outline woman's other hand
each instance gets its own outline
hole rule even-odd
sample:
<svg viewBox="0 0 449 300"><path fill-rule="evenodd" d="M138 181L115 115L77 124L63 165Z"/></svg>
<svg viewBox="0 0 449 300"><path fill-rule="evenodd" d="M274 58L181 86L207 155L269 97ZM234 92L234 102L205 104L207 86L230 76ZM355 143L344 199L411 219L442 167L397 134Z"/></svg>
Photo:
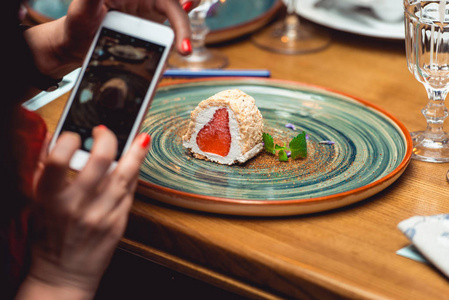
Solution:
<svg viewBox="0 0 449 300"><path fill-rule="evenodd" d="M67 15L57 20L32 27L25 31L25 37L33 52L36 65L43 74L56 78L60 78L69 72L81 66L82 63L96 32L108 10L113 9L161 23L168 19L175 32L175 46L179 53L186 55L191 53L190 35L191 37L190 25L187 13L198 5L199 0L73 0L69 6Z"/></svg>
<svg viewBox="0 0 449 300"><path fill-rule="evenodd" d="M116 246L124 232L138 179L139 168L148 151L150 139L144 132L138 136L126 154L122 157L114 170L110 172L110 166L116 155L117 141L113 133L103 126L93 129L94 144L90 158L84 169L75 176L69 176L69 163L73 155L80 145L80 137L73 133L63 133L53 149L46 159L36 188L35 207L33 217L35 232L32 253L32 265L21 295L29 291L35 291L33 287L48 287L66 292L92 294L96 291L100 279L109 263Z"/></svg>

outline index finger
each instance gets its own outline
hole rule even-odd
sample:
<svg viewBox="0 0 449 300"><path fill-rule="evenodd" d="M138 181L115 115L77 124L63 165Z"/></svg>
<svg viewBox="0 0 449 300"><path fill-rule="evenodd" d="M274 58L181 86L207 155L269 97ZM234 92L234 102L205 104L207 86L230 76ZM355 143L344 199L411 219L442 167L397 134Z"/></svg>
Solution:
<svg viewBox="0 0 449 300"><path fill-rule="evenodd" d="M127 152L122 156L113 172L112 173L101 197L102 201L96 204L105 212L112 212L116 207L120 206L121 202L128 196L133 194L135 190L139 173L139 170L142 163L148 152L150 140L150 136L145 133L141 133L135 140Z"/></svg>
<svg viewBox="0 0 449 300"><path fill-rule="evenodd" d="M100 184L100 183L105 177L108 172L113 161L117 153L117 139L113 132L108 129L105 126L101 125L94 128L92 132L92 136L94 140L93 146L88 160L85 166L79 173L76 179L76 182L80 188L86 191L95 190Z"/></svg>
<svg viewBox="0 0 449 300"><path fill-rule="evenodd" d="M140 167L148 152L150 145L151 137L146 133L140 133L137 137L133 142L131 146L127 152L120 160L114 172L122 175L121 178L130 178L137 177L139 172Z"/></svg>
<svg viewBox="0 0 449 300"><path fill-rule="evenodd" d="M175 32L175 41L176 47L179 53L187 55L191 52L190 40L191 36L191 32L189 18L187 14L179 3L180 2L172 0L174 1L165 1L165 4L163 8L163 13L165 13L167 17ZM195 3L195 1L190 1L191 3Z"/></svg>

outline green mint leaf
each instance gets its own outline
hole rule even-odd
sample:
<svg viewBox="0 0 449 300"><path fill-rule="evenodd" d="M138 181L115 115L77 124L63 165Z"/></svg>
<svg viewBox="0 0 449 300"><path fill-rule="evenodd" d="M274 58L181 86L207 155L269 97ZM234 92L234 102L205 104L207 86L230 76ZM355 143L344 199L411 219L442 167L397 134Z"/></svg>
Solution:
<svg viewBox="0 0 449 300"><path fill-rule="evenodd" d="M279 160L284 162L287 161L288 161L288 157L285 151L284 150L280 150L278 154L279 156Z"/></svg>
<svg viewBox="0 0 449 300"><path fill-rule="evenodd" d="M303 158L307 157L307 147L306 134L303 130L303 132L299 134L294 138L292 140L289 144L290 149L291 151L291 155L292 159L295 159L299 157Z"/></svg>
<svg viewBox="0 0 449 300"><path fill-rule="evenodd" d="M272 154L276 154L276 152L273 139L268 133L263 133L263 137L262 135L265 151L266 151Z"/></svg>
<svg viewBox="0 0 449 300"><path fill-rule="evenodd" d="M275 150L285 150L285 146L281 146L277 144L275 146Z"/></svg>

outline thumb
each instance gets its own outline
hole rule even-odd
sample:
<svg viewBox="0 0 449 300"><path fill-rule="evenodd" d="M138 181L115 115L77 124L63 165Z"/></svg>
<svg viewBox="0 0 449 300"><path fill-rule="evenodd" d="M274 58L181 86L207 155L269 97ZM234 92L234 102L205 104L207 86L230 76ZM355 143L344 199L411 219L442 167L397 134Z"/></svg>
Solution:
<svg viewBox="0 0 449 300"><path fill-rule="evenodd" d="M106 14L108 10L103 0L73 0L69 6L67 13L67 19L69 26L73 30L80 33L86 34L90 34L94 36L96 31L101 23Z"/></svg>
<svg viewBox="0 0 449 300"><path fill-rule="evenodd" d="M68 44L67 49L72 52L75 57L81 56L84 60L84 56L87 52L88 48L108 10L103 0L73 0L68 9L65 21L65 33Z"/></svg>
<svg viewBox="0 0 449 300"><path fill-rule="evenodd" d="M97 17L101 15L103 15L107 12L107 8L104 4L104 0L73 0L69 6L67 15L72 14L79 16L83 16L88 19L91 17Z"/></svg>

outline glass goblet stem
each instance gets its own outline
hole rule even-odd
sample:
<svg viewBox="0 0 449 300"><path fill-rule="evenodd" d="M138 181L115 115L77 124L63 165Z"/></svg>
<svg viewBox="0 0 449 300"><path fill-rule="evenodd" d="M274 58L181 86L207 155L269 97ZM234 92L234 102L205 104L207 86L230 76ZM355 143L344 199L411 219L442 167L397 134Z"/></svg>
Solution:
<svg viewBox="0 0 449 300"><path fill-rule="evenodd" d="M429 100L428 103L424 109L422 109L422 113L427 121L427 127L425 133L429 136L439 139L443 138L446 139L445 134L443 130L443 124L448 115L448 111L445 105L445 101L448 91L449 90L443 89L435 89L431 87L427 87L427 92Z"/></svg>
<svg viewBox="0 0 449 300"><path fill-rule="evenodd" d="M187 56L181 56L175 52L169 59L168 64L170 67L177 68L206 69L224 68L228 64L228 60L226 56L217 50L211 50L206 47L206 37L210 30L209 29L206 23L206 18L211 5L217 1L203 1L197 8L190 12L189 17L192 35L191 44L192 42L192 53Z"/></svg>
<svg viewBox="0 0 449 300"><path fill-rule="evenodd" d="M301 23L300 19L295 10L296 6L297 0L287 0L286 5L286 16L283 21L283 26L281 34L287 38L286 40L294 41L300 38L300 32L299 28L301 24Z"/></svg>
<svg viewBox="0 0 449 300"><path fill-rule="evenodd" d="M428 162L449 162L449 134L443 131L443 124L448 115L448 111L445 105L445 99L449 90L443 89L437 89L427 86L426 87L429 101L426 106L421 111L427 122L427 128L423 131L412 132L411 135L413 143L413 152L412 157L415 159Z"/></svg>
<svg viewBox="0 0 449 300"><path fill-rule="evenodd" d="M301 23L299 17L296 13L295 11L296 1L294 0L289 0L287 3L287 15L284 20L284 33L286 37L290 39L294 39L298 38L298 29Z"/></svg>
<svg viewBox="0 0 449 300"><path fill-rule="evenodd" d="M328 46L330 42L330 37L328 33L315 26L306 22L302 22L296 11L299 2L296 0L287 0L285 1L287 13L283 20L276 22L267 28L252 35L251 40L259 47L269 51L285 54L297 54L313 52L321 50Z"/></svg>
<svg viewBox="0 0 449 300"><path fill-rule="evenodd" d="M210 30L209 29L205 22L207 12L202 10L197 11L193 11L190 17L190 21L192 36L192 56L198 56L202 57L206 51L205 43L206 37Z"/></svg>

